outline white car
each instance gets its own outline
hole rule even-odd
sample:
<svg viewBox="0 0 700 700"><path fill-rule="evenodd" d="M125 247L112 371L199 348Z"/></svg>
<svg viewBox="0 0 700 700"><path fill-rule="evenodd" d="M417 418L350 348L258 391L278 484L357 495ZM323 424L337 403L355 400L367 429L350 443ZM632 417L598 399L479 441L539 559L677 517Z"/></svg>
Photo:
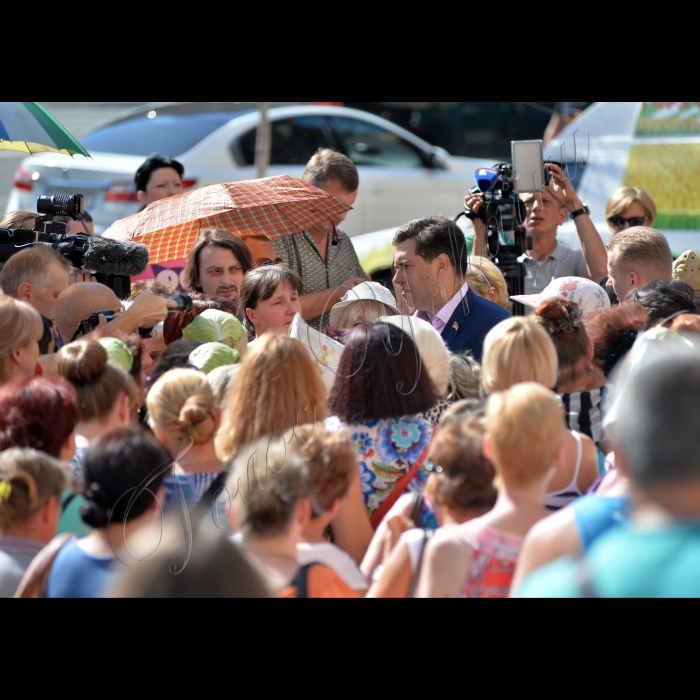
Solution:
<svg viewBox="0 0 700 700"><path fill-rule="evenodd" d="M136 169L152 151L177 158L185 167L183 183L187 187L255 178L254 152L259 112L235 103L182 103L132 110L80 139L93 158L42 153L25 159L16 173L7 211L20 209L35 210L38 195L82 193L99 235L116 220L139 211L133 178ZM473 184L473 171L485 163L481 160L455 158L383 118L349 108L310 105L270 108L272 139L270 175L286 173L300 177L309 158L320 147L330 147L346 153L358 166L361 187L354 207L342 227L351 237L429 214L455 215L462 208L464 195Z"/></svg>

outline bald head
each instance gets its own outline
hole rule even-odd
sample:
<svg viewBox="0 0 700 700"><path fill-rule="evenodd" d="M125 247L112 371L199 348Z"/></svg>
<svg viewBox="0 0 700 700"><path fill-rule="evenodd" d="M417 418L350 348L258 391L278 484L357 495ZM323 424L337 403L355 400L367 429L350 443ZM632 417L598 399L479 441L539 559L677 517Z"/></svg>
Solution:
<svg viewBox="0 0 700 700"><path fill-rule="evenodd" d="M56 303L55 320L64 342L68 343L82 320L88 317L95 311L105 309L116 309L121 305L121 301L111 289L102 284L91 282L72 284L60 294Z"/></svg>

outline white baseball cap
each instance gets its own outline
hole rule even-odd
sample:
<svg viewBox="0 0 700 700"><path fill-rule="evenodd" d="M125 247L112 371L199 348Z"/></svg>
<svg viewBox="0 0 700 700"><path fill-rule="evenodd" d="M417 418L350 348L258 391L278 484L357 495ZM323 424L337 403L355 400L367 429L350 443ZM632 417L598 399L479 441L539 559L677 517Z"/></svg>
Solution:
<svg viewBox="0 0 700 700"><path fill-rule="evenodd" d="M329 320L331 326L336 325L339 311L344 307L354 302L370 300L381 302L398 315L401 314L396 305L396 301L391 291L379 283L364 281L357 285L346 293L337 304L332 307Z"/></svg>
<svg viewBox="0 0 700 700"><path fill-rule="evenodd" d="M568 276L553 280L540 294L510 296L510 299L521 303L527 306L535 308L545 299L555 297L562 297L577 303L583 311L589 311L599 308L610 308L610 301L605 289L598 284L589 279L573 276Z"/></svg>

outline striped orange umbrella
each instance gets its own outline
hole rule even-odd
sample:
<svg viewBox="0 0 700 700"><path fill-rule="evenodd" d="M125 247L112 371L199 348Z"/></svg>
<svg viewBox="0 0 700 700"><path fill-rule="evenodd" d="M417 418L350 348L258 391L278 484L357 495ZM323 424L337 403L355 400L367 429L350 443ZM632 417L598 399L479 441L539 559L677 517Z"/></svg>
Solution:
<svg viewBox="0 0 700 700"><path fill-rule="evenodd" d="M151 203L143 212L115 222L103 235L108 238L131 241L136 240L149 248L149 262L153 264L185 258L202 229L217 228L243 236L256 233L264 233L273 238L299 233L333 217L349 211L351 207L309 183L289 175L282 175L260 179L212 185Z"/></svg>

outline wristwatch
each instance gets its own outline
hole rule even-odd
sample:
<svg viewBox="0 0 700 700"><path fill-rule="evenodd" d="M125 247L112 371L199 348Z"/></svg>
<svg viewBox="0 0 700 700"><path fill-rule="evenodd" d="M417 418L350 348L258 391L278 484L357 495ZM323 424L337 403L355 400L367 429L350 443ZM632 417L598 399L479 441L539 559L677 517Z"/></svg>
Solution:
<svg viewBox="0 0 700 700"><path fill-rule="evenodd" d="M590 215L590 209L587 204L584 203L582 207L582 208L576 210L570 213L570 216L572 220L576 218L578 216L583 214L587 214Z"/></svg>

